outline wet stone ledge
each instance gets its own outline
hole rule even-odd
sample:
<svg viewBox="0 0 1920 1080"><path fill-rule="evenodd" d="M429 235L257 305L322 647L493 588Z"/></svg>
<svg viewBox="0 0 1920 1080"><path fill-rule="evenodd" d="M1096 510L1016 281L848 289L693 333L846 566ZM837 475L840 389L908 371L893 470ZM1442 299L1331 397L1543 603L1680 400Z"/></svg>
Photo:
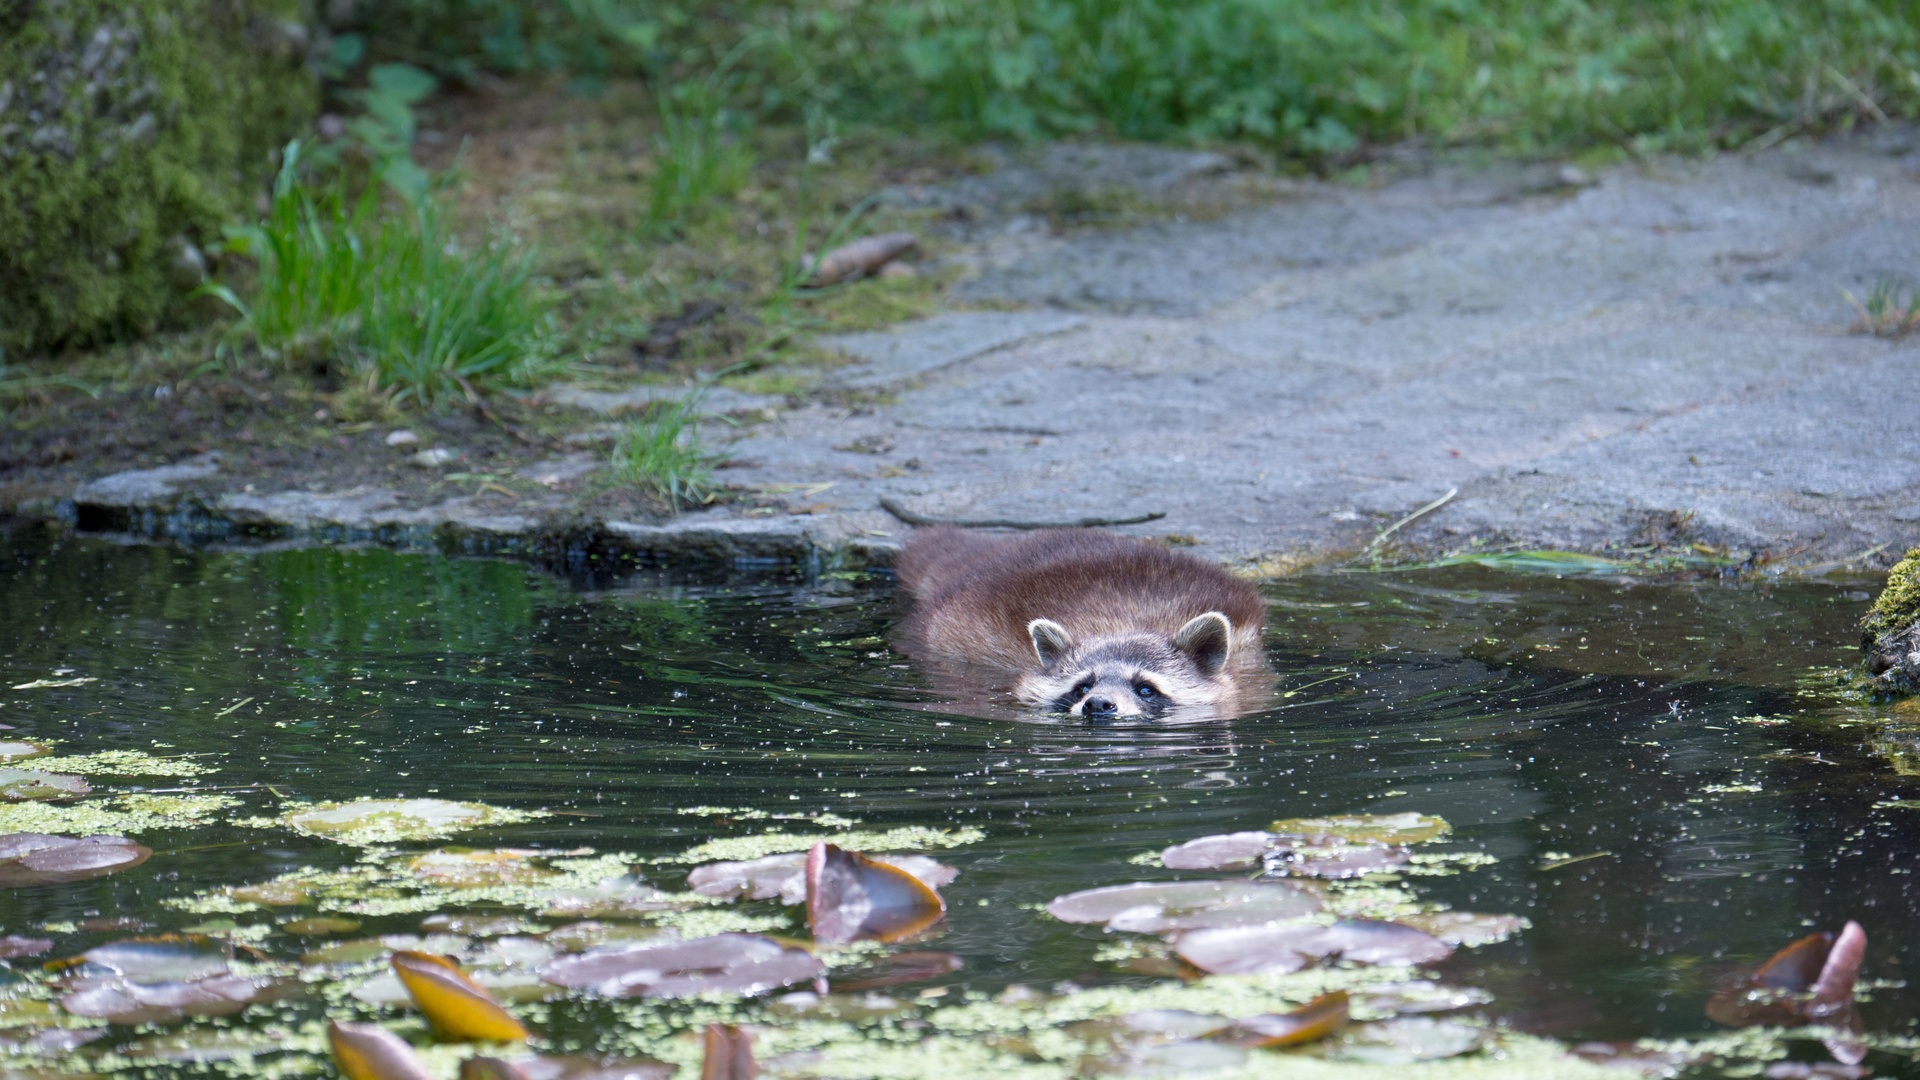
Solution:
<svg viewBox="0 0 1920 1080"><path fill-rule="evenodd" d="M233 492L223 480L217 452L165 466L117 473L84 484L68 499L20 507L20 516L63 520L79 532L194 545L369 545L453 555L520 558L563 572L579 572L602 560L621 560L642 565L719 565L743 568L786 568L810 572L889 566L898 542L877 524L892 520L879 513L830 515L740 514L726 508L693 512L655 523L583 518L558 499L532 513L502 513L459 496L421 507L407 507L393 491L371 487L339 492Z"/></svg>

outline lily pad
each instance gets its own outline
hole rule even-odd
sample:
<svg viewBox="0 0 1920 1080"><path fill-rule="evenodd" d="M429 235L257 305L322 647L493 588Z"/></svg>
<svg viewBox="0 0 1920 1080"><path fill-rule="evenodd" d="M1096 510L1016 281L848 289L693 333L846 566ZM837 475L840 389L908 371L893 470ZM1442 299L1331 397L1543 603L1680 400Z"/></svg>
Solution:
<svg viewBox="0 0 1920 1080"><path fill-rule="evenodd" d="M170 935L156 938L133 938L112 942L88 950L79 956L85 965L79 969L84 974L94 973L94 969L139 983L186 982L228 972L229 960L224 944L207 937Z"/></svg>
<svg viewBox="0 0 1920 1080"><path fill-rule="evenodd" d="M437 1080L408 1043L377 1025L334 1021L328 1025L328 1038L336 1065L347 1080Z"/></svg>
<svg viewBox="0 0 1920 1080"><path fill-rule="evenodd" d="M528 1030L456 965L445 958L414 951L399 951L391 959L392 968L422 1013L441 1035L457 1041L525 1041Z"/></svg>
<svg viewBox="0 0 1920 1080"><path fill-rule="evenodd" d="M815 940L828 945L870 940L885 942L899 941L927 930L945 916L946 905L935 890L905 871L823 842L811 849L806 866L808 924Z"/></svg>
<svg viewBox="0 0 1920 1080"><path fill-rule="evenodd" d="M507 1061L495 1058L471 1058L462 1064L459 1080L668 1080L678 1072L678 1067L655 1059L581 1055L539 1055ZM487 1066L475 1063L492 1063L504 1067L503 1071L485 1071Z"/></svg>
<svg viewBox="0 0 1920 1080"><path fill-rule="evenodd" d="M1450 911L1400 916L1393 921L1422 930L1448 945L1470 947L1500 942L1532 924L1523 916Z"/></svg>
<svg viewBox="0 0 1920 1080"><path fill-rule="evenodd" d="M711 991L751 995L816 977L825 966L811 954L757 935L723 934L689 941L592 951L582 955L558 958L540 969L542 979L567 988L585 988L609 997L684 997Z"/></svg>
<svg viewBox="0 0 1920 1080"><path fill-rule="evenodd" d="M296 920L282 925L283 930L294 935L311 936L350 933L360 929L362 924L356 920L333 916L320 916L311 918Z"/></svg>
<svg viewBox="0 0 1920 1080"><path fill-rule="evenodd" d="M679 939L679 933L671 928L638 925L631 923L606 923L593 920L585 920L552 929L542 935L543 942L558 952L580 953L597 948L622 947L635 944L660 944Z"/></svg>
<svg viewBox="0 0 1920 1080"><path fill-rule="evenodd" d="M41 756L50 753L50 748L41 744L24 741L0 741L0 762L12 762Z"/></svg>
<svg viewBox="0 0 1920 1080"><path fill-rule="evenodd" d="M1452 827L1439 817L1408 812L1394 815L1348 815L1318 818L1298 818L1275 821L1269 830L1286 838L1338 838L1350 844L1408 845L1428 841L1448 834Z"/></svg>
<svg viewBox="0 0 1920 1080"><path fill-rule="evenodd" d="M1200 881L1192 882L1137 883L1086 890L1058 897L1048 905L1048 912L1062 921L1077 923L1106 923L1110 930L1155 933L1206 928L1254 925L1311 914L1322 906L1316 898L1287 884L1233 881Z"/></svg>
<svg viewBox="0 0 1920 1080"><path fill-rule="evenodd" d="M1824 931L1802 937L1774 955L1743 984L1714 994L1707 1002L1706 1013L1713 1021L1733 1027L1764 1025L1792 1026L1840 1017L1851 1011L1854 986L1865 954L1866 938L1859 923L1849 920L1838 935Z"/></svg>
<svg viewBox="0 0 1920 1080"><path fill-rule="evenodd" d="M8 935L0 938L0 959L39 955L51 951L52 941L48 939L29 938L17 935Z"/></svg>
<svg viewBox="0 0 1920 1080"><path fill-rule="evenodd" d="M1349 879L1375 872L1395 869L1409 863L1411 852L1405 847L1366 844L1362 845L1349 844L1338 838L1328 838L1332 843L1284 845L1269 848L1263 859L1263 871L1270 876L1303 876L1330 879Z"/></svg>
<svg viewBox="0 0 1920 1080"><path fill-rule="evenodd" d="M1259 865L1268 847L1277 837L1271 832L1249 831L1201 837L1166 849L1159 856L1163 865L1175 870L1239 870Z"/></svg>
<svg viewBox="0 0 1920 1080"><path fill-rule="evenodd" d="M16 801L66 798L89 794L92 790L89 784L79 776L24 769L0 768L0 798Z"/></svg>
<svg viewBox="0 0 1920 1080"><path fill-rule="evenodd" d="M196 1063L227 1061L242 1057L276 1052L285 1048L290 1035L285 1031L197 1026L180 1031L140 1039L121 1048L119 1053L129 1058ZM93 1029L104 1035L105 1029Z"/></svg>
<svg viewBox="0 0 1920 1080"><path fill-rule="evenodd" d="M1348 1028L1329 1049L1328 1056L1335 1059L1380 1064L1403 1064L1454 1057L1479 1049L1485 1039L1484 1029L1452 1021L1421 1017L1402 1017Z"/></svg>
<svg viewBox="0 0 1920 1080"><path fill-rule="evenodd" d="M688 876L689 887L699 894L718 898L760 900L778 897L786 904L799 904L806 899L806 852L789 852L752 860L712 863L695 868ZM909 873L931 889L941 888L957 878L959 870L922 855L875 855L868 858Z"/></svg>
<svg viewBox="0 0 1920 1080"><path fill-rule="evenodd" d="M1247 1052L1238 1046L1210 1041L1178 1041L1131 1046L1108 1055L1082 1062L1082 1070L1085 1074L1099 1076L1160 1077L1184 1076L1236 1067L1247 1062Z"/></svg>
<svg viewBox="0 0 1920 1080"><path fill-rule="evenodd" d="M537 883L560 876L556 871L533 865L530 860L541 853L523 849L466 850L438 849L406 860L406 867L414 876L431 885L455 889L484 888Z"/></svg>
<svg viewBox="0 0 1920 1080"><path fill-rule="evenodd" d="M471 937L486 937L525 933L539 928L523 919L509 916L475 915L455 913L438 913L422 920L420 929L432 934L450 934Z"/></svg>
<svg viewBox="0 0 1920 1080"><path fill-rule="evenodd" d="M18 887L72 882L104 876L144 863L153 854L150 849L122 837L101 835L75 838L36 833L15 833L0 836L0 887Z"/></svg>
<svg viewBox="0 0 1920 1080"><path fill-rule="evenodd" d="M1210 974L1282 974L1302 969L1318 960L1334 958L1357 964L1403 966L1433 963L1451 956L1452 948L1424 932L1397 923L1358 919L1337 921L1331 925L1298 922L1199 930L1181 935L1175 947L1177 955Z"/></svg>
<svg viewBox="0 0 1920 1080"><path fill-rule="evenodd" d="M548 893L545 899L545 905L540 913L544 916L596 919L636 917L664 911L677 910L687 905L631 876L625 876L601 882L595 888Z"/></svg>
<svg viewBox="0 0 1920 1080"><path fill-rule="evenodd" d="M245 1010L250 1004L280 1000L288 986L275 978L223 974L193 981L144 984L117 978L77 980L70 984L72 990L61 998L61 1006L73 1015L101 1019L120 1024L157 1023L189 1017L231 1016Z"/></svg>
<svg viewBox="0 0 1920 1080"><path fill-rule="evenodd" d="M876 993L831 993L822 995L807 991L797 991L776 997L767 1007L769 1013L783 1018L857 1023L905 1013L913 1010L911 1005L896 998Z"/></svg>
<svg viewBox="0 0 1920 1080"><path fill-rule="evenodd" d="M286 815L282 821L296 831L351 844L361 845L437 839L482 826L517 823L545 815L540 812L515 810L483 804L419 798L415 799L363 799L347 802L325 803Z"/></svg>
<svg viewBox="0 0 1920 1080"><path fill-rule="evenodd" d="M311 883L293 880L280 879L252 885L222 888L218 892L236 901L267 906L295 906L310 903L316 890Z"/></svg>

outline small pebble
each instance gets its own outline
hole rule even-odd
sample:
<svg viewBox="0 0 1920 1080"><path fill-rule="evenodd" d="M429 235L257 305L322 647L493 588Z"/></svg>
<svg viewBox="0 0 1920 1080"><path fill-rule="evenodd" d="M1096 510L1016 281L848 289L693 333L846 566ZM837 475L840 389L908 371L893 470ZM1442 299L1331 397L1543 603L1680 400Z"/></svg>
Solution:
<svg viewBox="0 0 1920 1080"><path fill-rule="evenodd" d="M407 460L416 465L425 468L439 467L446 464L452 460L454 456L450 450L436 447L418 452L409 456Z"/></svg>
<svg viewBox="0 0 1920 1080"><path fill-rule="evenodd" d="M402 447L418 445L419 440L418 436L410 430L399 429L389 433L385 438L386 445L390 447Z"/></svg>

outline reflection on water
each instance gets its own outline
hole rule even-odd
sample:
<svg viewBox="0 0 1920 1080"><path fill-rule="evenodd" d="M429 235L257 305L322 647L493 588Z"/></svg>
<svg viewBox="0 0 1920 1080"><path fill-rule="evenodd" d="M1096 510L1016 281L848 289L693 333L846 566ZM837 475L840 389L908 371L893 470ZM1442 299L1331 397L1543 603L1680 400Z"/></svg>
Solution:
<svg viewBox="0 0 1920 1080"><path fill-rule="evenodd" d="M191 758L218 770L196 782L242 801L227 820L279 813L288 802L431 796L553 812L549 817L461 834L461 845L623 851L650 858L808 818L984 830L985 840L939 854L963 873L946 889L949 931L930 946L962 957L955 990L1152 983L1159 977L1098 958L1110 935L1053 921L1035 908L1066 891L1175 874L1135 860L1172 843L1309 815L1421 811L1454 824L1447 846L1498 858L1488 869L1411 880L1423 901L1527 916L1533 928L1501 944L1462 950L1441 969L1446 979L1492 992L1486 1013L1520 1029L1572 1040L1702 1036L1706 998L1806 931L1859 920L1870 942L1865 975L1880 987L1860 1010L1868 1031L1907 1033L1918 1000L1901 982L1913 966L1920 792L1902 765L1898 715L1843 693L1827 668L1846 659L1865 600L1860 584L1626 580L1523 575L1467 566L1393 574L1322 575L1273 583L1267 647L1280 680L1271 709L1230 722L1158 729L1019 722L942 707L927 672L888 647L896 601L883 576L708 581L655 573L585 593L518 565L355 550L206 553L68 540L15 532L0 598L0 685L96 680L0 692L6 737L56 742L61 755L120 749ZM217 823L139 833L153 860L125 875L0 894L0 932L51 935L61 957L124 934L80 925L119 912L173 931L203 920L164 903L221 886L353 864L360 852L316 837ZM417 932L419 915L365 917L366 933ZM183 783L96 776L98 795ZM589 1024L592 1008L560 1005L556 1030ZM1876 1075L1905 1075L1904 1059L1877 1051ZM679 887L670 868L643 871L662 888ZM288 1016L323 1015L311 1001L279 1007ZM262 931L259 949L299 951Z"/></svg>

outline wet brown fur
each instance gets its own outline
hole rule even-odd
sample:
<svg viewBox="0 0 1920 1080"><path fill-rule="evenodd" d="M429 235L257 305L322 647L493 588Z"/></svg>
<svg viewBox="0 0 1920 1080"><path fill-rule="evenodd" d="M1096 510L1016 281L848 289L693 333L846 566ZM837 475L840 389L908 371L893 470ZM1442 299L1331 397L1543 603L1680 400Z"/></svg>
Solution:
<svg viewBox="0 0 1920 1080"><path fill-rule="evenodd" d="M1267 670L1259 645L1266 605L1255 587L1218 567L1150 542L1089 530L1044 530L1004 539L946 526L919 529L894 563L898 580L916 604L901 630L913 641L942 656L1028 674L1023 686L1042 670L1028 627L1035 618L1056 621L1081 645L1146 635L1164 644L1190 620L1209 612L1223 613L1232 624L1232 648L1225 668L1203 688L1204 704L1232 713L1253 688L1271 682L1252 677Z"/></svg>

